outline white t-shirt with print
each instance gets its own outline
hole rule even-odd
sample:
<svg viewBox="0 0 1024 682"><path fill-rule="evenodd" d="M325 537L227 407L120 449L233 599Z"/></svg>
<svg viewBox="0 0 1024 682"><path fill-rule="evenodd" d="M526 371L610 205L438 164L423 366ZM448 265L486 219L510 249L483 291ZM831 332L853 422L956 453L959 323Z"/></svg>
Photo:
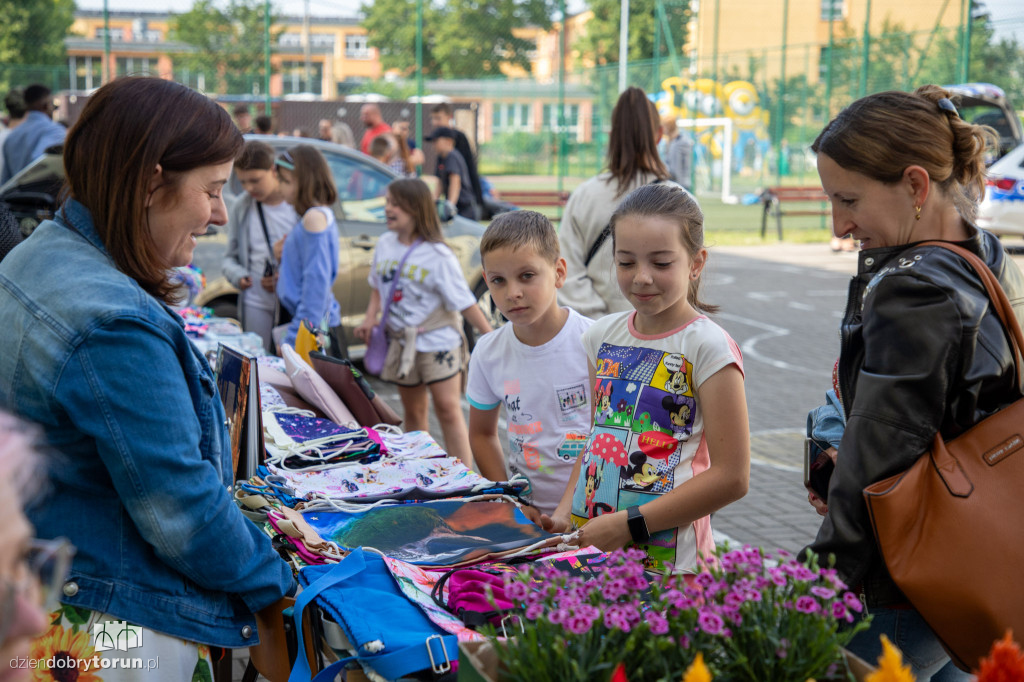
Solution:
<svg viewBox="0 0 1024 682"><path fill-rule="evenodd" d="M597 408L572 501L573 522L580 525L595 516L641 505L681 485L711 466L703 429L703 413L696 394L703 382L727 365L734 364L742 371L742 358L737 344L723 329L703 315L676 329L657 337L640 334L633 325L635 311L609 315L596 322L583 336L583 346L597 373L592 395ZM695 567L699 553L711 553L714 549L709 517L703 517L688 526L656 532L641 548L648 554L649 568L689 571Z"/></svg>
<svg viewBox="0 0 1024 682"><path fill-rule="evenodd" d="M253 202L248 218L249 267L252 286L242 292L246 305L272 311L276 308L276 293L265 291L260 283L270 255L256 203ZM291 205L283 201L276 205L262 204L263 212L271 245L289 234L299 221L299 216Z"/></svg>
<svg viewBox="0 0 1024 682"><path fill-rule="evenodd" d="M390 306L388 328L396 332L408 327L421 325L440 305L451 311L461 311L477 302L469 288L457 258L449 247L442 243L421 242L406 260ZM376 245L368 281L380 293L382 306L391 289L395 270L409 246L399 242L397 235L389 231L382 235ZM461 345L461 334L451 326L417 334L416 351L429 352L449 350Z"/></svg>
<svg viewBox="0 0 1024 682"><path fill-rule="evenodd" d="M480 338L471 356L466 397L472 406L482 410L492 410L503 404L508 425L508 472L525 476L531 484L527 499L544 513L553 514L568 484L574 464L586 441L590 425L590 399L588 363L580 338L594 321L570 310L562 330L548 342L539 346L530 346L519 341L510 323Z"/></svg>

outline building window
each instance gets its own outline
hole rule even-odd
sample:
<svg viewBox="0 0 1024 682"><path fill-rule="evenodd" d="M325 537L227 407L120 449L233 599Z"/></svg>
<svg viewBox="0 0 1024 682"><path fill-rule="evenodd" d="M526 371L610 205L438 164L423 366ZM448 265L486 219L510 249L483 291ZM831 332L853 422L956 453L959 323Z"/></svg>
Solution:
<svg viewBox="0 0 1024 682"><path fill-rule="evenodd" d="M555 104L544 104L543 111L545 128L555 131L559 131L559 107ZM567 104L565 107L565 131L574 134L578 132L578 128L579 106L574 104Z"/></svg>
<svg viewBox="0 0 1024 682"><path fill-rule="evenodd" d="M140 57L119 57L116 61L116 77L128 75L157 75L157 59L153 58Z"/></svg>
<svg viewBox="0 0 1024 682"><path fill-rule="evenodd" d="M109 32L110 40L113 42L120 42L124 40L124 32L123 28L116 28L112 27ZM95 33L95 39L103 39L105 32L103 27L97 27Z"/></svg>
<svg viewBox="0 0 1024 682"><path fill-rule="evenodd" d="M368 59L371 57L366 35L345 35L345 57L355 59Z"/></svg>
<svg viewBox="0 0 1024 682"><path fill-rule="evenodd" d="M312 47L324 47L333 49L335 42L335 36L332 34L312 33L310 37L310 42Z"/></svg>
<svg viewBox="0 0 1024 682"><path fill-rule="evenodd" d="M844 13L844 0L820 0L821 21L842 21Z"/></svg>
<svg viewBox="0 0 1024 682"><path fill-rule="evenodd" d="M282 47L299 47L302 43L302 38L300 33L282 33L279 38L279 45Z"/></svg>
<svg viewBox="0 0 1024 682"><path fill-rule="evenodd" d="M82 57L69 57L69 66L70 80L69 85L71 90L89 91L99 87L102 83L102 58L94 58L90 56Z"/></svg>
<svg viewBox="0 0 1024 682"><path fill-rule="evenodd" d="M515 132L519 131L526 132L532 132L533 126L532 108L530 104L495 103L493 108L492 125L493 133Z"/></svg>
<svg viewBox="0 0 1024 682"><path fill-rule="evenodd" d="M320 62L312 62L310 66L310 77L307 83L305 76L305 63L301 61L284 61L281 66L283 94L310 93L322 95L322 86L324 65Z"/></svg>

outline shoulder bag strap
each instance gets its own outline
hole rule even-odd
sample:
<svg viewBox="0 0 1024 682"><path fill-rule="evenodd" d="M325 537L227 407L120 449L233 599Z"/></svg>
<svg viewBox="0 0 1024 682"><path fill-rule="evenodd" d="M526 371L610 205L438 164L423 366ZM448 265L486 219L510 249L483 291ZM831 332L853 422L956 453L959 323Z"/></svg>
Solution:
<svg viewBox="0 0 1024 682"><path fill-rule="evenodd" d="M425 639L423 648L409 647L390 652L365 656L351 656L335 662L323 670L314 678L314 682L331 682L347 663L361 659L387 679L397 679L413 672L430 669L437 674L450 671L452 662L458 659L458 641L456 636L435 634ZM302 622L304 609L325 590L358 574L367 568L362 548L352 551L342 562L297 594L294 610L299 651L288 682L308 682L312 676L304 644Z"/></svg>
<svg viewBox="0 0 1024 682"><path fill-rule="evenodd" d="M587 268L603 244L611 234L611 226L610 221L602 230L595 241L588 250L584 260L584 268ZM658 178L648 184L659 184L668 180L666 179Z"/></svg>
<svg viewBox="0 0 1024 682"><path fill-rule="evenodd" d="M270 239L267 225L262 207L262 203L257 201L256 204L259 218L269 253L269 261L277 265L272 244Z"/></svg>
<svg viewBox="0 0 1024 682"><path fill-rule="evenodd" d="M365 569L365 561L362 550L356 550L324 575L299 593L296 598L293 610L297 633L298 653L289 678L289 682L309 682L312 675L310 666L307 657L303 629L303 611L324 590L361 572ZM332 669L336 672L341 666L335 664L322 671L321 675ZM337 663L343 665L355 658L351 657ZM316 679L321 679L319 674Z"/></svg>
<svg viewBox="0 0 1024 682"><path fill-rule="evenodd" d="M417 239L406 251L400 260L394 272L394 277L387 297L382 303L382 308L381 319L379 324L386 329L386 323L390 306L405 262L413 250L422 243L423 239Z"/></svg>
<svg viewBox="0 0 1024 682"><path fill-rule="evenodd" d="M983 260L972 252L958 245L940 241L925 241L918 246L936 246L951 251L966 260L976 272L985 288L992 303L994 311L1001 321L1013 347L1014 359L1018 387L1020 386L1022 367L1021 357L1024 352L1024 334L1017 319L1012 306L1001 285L995 275Z"/></svg>

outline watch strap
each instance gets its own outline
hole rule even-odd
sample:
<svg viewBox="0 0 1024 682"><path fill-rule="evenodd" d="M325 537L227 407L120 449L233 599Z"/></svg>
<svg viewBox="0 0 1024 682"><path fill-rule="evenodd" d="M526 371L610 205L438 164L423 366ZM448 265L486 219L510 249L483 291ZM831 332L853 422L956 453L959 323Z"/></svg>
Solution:
<svg viewBox="0 0 1024 682"><path fill-rule="evenodd" d="M638 505L634 505L627 509L627 525L633 542L638 543L643 543L649 541L650 537L645 518Z"/></svg>

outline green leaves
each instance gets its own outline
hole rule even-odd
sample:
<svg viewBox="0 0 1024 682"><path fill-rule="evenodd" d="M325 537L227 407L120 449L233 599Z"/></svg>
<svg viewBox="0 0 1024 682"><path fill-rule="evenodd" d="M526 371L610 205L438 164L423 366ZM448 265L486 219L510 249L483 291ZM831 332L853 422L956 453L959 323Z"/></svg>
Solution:
<svg viewBox="0 0 1024 682"><path fill-rule="evenodd" d="M3 29L0 33L0 64L7 66L17 65L62 66L66 64L66 52L63 40L73 22L74 0L0 0L0 25ZM5 92L11 84L26 86L25 82L9 83L6 78L0 78L0 91Z"/></svg>
<svg viewBox="0 0 1024 682"><path fill-rule="evenodd" d="M532 26L547 29L556 8L553 0L451 0L445 3L433 3L423 0L423 62L425 73L433 77L458 78L501 75L501 63L517 65L528 71L530 67L529 55L536 47L534 40L513 36L513 30ZM384 70L397 69L404 75L414 75L416 62L417 0L376 0L362 6L370 45L379 49Z"/></svg>
<svg viewBox="0 0 1024 682"><path fill-rule="evenodd" d="M196 52L176 58L187 69L205 72L210 81L207 88L225 92L244 92L250 89L254 76L262 83L264 68L264 0L233 0L223 9L211 0L196 0L191 10L175 17L171 25L171 38L195 46ZM272 47L277 43L281 30L272 28L270 38ZM277 17L271 14L271 24L276 23ZM221 81L211 88L215 78Z"/></svg>

